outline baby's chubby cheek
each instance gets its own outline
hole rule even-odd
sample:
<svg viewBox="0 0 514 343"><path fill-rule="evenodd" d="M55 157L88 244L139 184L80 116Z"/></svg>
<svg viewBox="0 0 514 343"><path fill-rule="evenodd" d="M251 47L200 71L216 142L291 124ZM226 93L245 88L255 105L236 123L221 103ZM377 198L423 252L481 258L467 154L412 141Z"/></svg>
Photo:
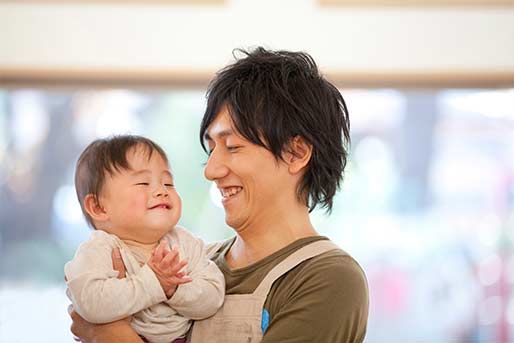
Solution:
<svg viewBox="0 0 514 343"><path fill-rule="evenodd" d="M128 201L127 205L127 209L130 210L138 210L140 211L149 209L148 208L149 204L145 201L141 199L132 199Z"/></svg>

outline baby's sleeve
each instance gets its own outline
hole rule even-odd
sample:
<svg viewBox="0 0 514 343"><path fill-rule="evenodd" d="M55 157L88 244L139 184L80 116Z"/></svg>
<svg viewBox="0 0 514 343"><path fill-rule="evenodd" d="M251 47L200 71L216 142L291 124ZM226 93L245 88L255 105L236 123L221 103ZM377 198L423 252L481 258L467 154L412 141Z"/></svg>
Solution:
<svg viewBox="0 0 514 343"><path fill-rule="evenodd" d="M146 265L139 269L137 273L130 275L122 279L117 279L118 273L112 266L111 253L115 245L111 245L108 241L93 236L91 240L82 244L78 249L73 259L65 265L64 269L68 289L67 293L71 300L76 312L89 322L94 323L106 323L124 318L167 299L157 278L151 269Z"/></svg>

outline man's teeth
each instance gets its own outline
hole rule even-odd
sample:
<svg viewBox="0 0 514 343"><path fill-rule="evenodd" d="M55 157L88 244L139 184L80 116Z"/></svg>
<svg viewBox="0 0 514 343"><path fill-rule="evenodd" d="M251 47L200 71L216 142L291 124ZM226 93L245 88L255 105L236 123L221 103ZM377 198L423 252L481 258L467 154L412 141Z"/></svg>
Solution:
<svg viewBox="0 0 514 343"><path fill-rule="evenodd" d="M242 187L231 187L229 188L221 189L221 193L224 198L228 198L238 193L242 190Z"/></svg>

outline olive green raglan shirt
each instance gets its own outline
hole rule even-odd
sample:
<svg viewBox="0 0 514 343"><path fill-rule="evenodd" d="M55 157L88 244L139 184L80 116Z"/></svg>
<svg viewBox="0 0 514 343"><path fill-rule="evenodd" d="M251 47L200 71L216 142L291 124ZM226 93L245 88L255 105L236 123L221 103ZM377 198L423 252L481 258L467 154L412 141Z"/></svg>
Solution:
<svg viewBox="0 0 514 343"><path fill-rule="evenodd" d="M353 258L341 250L327 252L303 262L278 279L273 285L264 306L270 317L261 343L300 343L325 342L344 343L363 342L366 331L369 304L367 283L363 270ZM312 242L328 238L317 236L300 239L256 263L243 268L231 270L227 265L224 257L235 238L225 241L221 247L212 258L221 270L226 280L226 294L251 294L271 269L295 251Z"/></svg>

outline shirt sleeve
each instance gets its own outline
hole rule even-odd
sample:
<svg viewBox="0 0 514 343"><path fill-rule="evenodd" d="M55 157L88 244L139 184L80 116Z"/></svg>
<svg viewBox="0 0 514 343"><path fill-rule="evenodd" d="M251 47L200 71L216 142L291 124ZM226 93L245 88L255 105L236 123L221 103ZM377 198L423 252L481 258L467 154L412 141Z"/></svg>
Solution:
<svg viewBox="0 0 514 343"><path fill-rule="evenodd" d="M185 284L179 285L175 293L167 302L170 306L183 316L195 320L203 319L213 315L220 308L223 303L225 291L225 283L223 275L216 265L207 256L207 248L203 241L199 238L195 237L184 229L180 228L175 228L175 240L178 236L178 242L181 253L181 258L188 262L187 271L192 280L191 282Z"/></svg>
<svg viewBox="0 0 514 343"><path fill-rule="evenodd" d="M368 292L367 283L363 271L350 256L336 256L310 264L292 280L285 277L277 288L284 296L271 312L271 320L261 343L297 343L320 342L361 343L365 337L368 312Z"/></svg>
<svg viewBox="0 0 514 343"><path fill-rule="evenodd" d="M73 259L65 265L65 275L67 280L68 294L78 314L90 323L106 323L124 318L150 306L166 300L165 294L157 278L151 269L146 264L136 273L121 279L117 279L118 273L112 267L111 252L114 247L98 238L94 238L80 246Z"/></svg>

